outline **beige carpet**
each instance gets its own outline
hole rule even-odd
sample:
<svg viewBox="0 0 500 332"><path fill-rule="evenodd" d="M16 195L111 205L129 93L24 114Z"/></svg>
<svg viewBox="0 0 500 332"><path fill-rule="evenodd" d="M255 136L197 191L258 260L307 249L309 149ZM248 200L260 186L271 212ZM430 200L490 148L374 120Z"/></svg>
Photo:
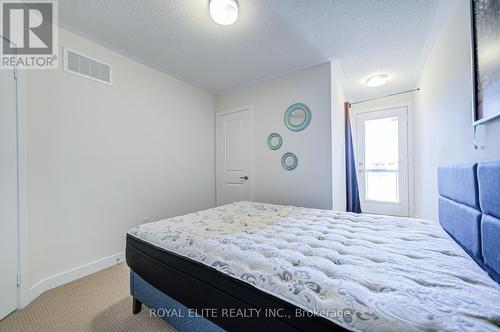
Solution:
<svg viewBox="0 0 500 332"><path fill-rule="evenodd" d="M127 266L123 263L96 273L46 292L36 299L22 310L14 312L0 322L0 331L21 331L25 332L62 331L165 331L176 331L159 318L150 318L148 309L144 306L141 312L137 315L132 315L132 302L129 292L129 271Z"/></svg>

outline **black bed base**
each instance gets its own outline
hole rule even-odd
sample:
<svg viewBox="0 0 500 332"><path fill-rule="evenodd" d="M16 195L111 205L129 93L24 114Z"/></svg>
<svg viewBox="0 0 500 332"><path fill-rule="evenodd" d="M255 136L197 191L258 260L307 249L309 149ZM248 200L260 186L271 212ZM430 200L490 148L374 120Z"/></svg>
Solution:
<svg viewBox="0 0 500 332"><path fill-rule="evenodd" d="M220 313L229 309L247 311L251 309L259 309L270 314L257 317L230 317L222 315L204 316L225 330L235 331L347 331L343 328L324 318L312 314L305 315L304 311L289 303L255 288L250 285L187 258L151 245L127 234L126 247L126 260L129 267L142 278L154 287L188 307L202 314L207 311ZM140 310L140 304L135 302L134 311Z"/></svg>

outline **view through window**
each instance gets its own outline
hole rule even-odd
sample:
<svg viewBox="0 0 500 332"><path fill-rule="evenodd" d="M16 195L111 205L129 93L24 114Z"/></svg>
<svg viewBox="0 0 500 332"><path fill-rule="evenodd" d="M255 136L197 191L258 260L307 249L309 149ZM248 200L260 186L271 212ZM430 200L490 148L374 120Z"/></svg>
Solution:
<svg viewBox="0 0 500 332"><path fill-rule="evenodd" d="M399 185L398 180L399 176L398 121L398 117L390 117L388 118L369 120L365 122L365 186L366 200L371 201L394 202L399 202Z"/></svg>

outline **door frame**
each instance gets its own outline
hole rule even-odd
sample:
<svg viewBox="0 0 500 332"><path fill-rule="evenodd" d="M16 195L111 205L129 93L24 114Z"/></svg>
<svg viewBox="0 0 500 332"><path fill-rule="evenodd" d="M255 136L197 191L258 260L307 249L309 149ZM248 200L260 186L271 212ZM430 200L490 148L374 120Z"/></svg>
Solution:
<svg viewBox="0 0 500 332"><path fill-rule="evenodd" d="M15 82L16 143L17 193L17 221L17 250L12 254L16 255L17 269L17 310L21 309L31 302L30 289L27 281L29 277L28 217L28 177L27 132L26 91L25 84L26 74L17 68L13 70L13 79Z"/></svg>
<svg viewBox="0 0 500 332"><path fill-rule="evenodd" d="M221 117L233 113L245 111L249 112L249 140L249 156L250 162L248 163L249 171L249 178L247 182L249 186L250 198L253 202L255 198L255 170L254 127L254 108L252 104L249 104L218 112L215 115L216 119L215 124L215 139L216 137L215 148L216 152L215 165L216 175L215 173L216 195L216 206L221 206L219 199L221 196L220 189L221 191L219 180L221 177L221 168L219 164L221 159L219 145L219 135L218 130Z"/></svg>
<svg viewBox="0 0 500 332"><path fill-rule="evenodd" d="M408 165L408 211L409 217L416 217L415 212L415 195L414 150L414 127L413 98L412 101L390 102L386 104L380 104L368 106L364 108L360 107L357 111L352 109L349 113L350 121L352 125L351 127L353 144L356 158L357 150L357 115L360 114L386 110L403 107L407 108L407 143ZM357 165L357 158L356 160L356 167Z"/></svg>
<svg viewBox="0 0 500 332"><path fill-rule="evenodd" d="M18 293L17 306L18 310L22 309L34 299L29 285L29 248L28 235L29 237L28 220L28 144L27 140L28 136L27 121L27 111L26 72L22 70L16 69L16 87L17 141L17 189L18 195L17 199L18 209L18 248L17 252L18 264L18 282L17 295Z"/></svg>
<svg viewBox="0 0 500 332"><path fill-rule="evenodd" d="M27 74L23 70L18 70L17 79L17 123L18 175L18 270L18 310L23 308L27 305L34 299L29 283L29 256L28 227L29 223L28 216L28 146L27 137L28 139L27 119L27 105L26 78Z"/></svg>
<svg viewBox="0 0 500 332"><path fill-rule="evenodd" d="M17 250L15 254L17 257L17 310L22 309L34 299L29 284L29 245L28 238L29 234L28 223L28 156L27 134L28 132L27 125L27 105L26 72L15 67L13 75L15 80L16 92L16 139L17 171ZM0 39L5 39L4 35L0 35Z"/></svg>

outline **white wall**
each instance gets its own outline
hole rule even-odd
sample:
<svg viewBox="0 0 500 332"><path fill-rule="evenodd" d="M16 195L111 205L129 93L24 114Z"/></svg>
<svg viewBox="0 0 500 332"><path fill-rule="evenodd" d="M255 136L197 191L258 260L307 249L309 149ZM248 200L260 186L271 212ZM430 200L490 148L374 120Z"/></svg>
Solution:
<svg viewBox="0 0 500 332"><path fill-rule="evenodd" d="M280 204L288 204L315 208L332 209L332 176L331 172L332 158L331 147L330 64L328 63L233 91L217 97L217 111L223 111L240 106L253 104L255 113L255 131L254 135L255 155L255 199L259 201ZM309 106L312 113L312 120L308 128L299 132L293 132L287 129L283 121L283 117L287 107L296 102L302 102ZM286 152L293 152L298 156L299 166L293 171L285 171L281 165L281 156ZM283 145L278 151L272 151L266 147L266 142L268 135L273 132L277 132L283 137Z"/></svg>
<svg viewBox="0 0 500 332"><path fill-rule="evenodd" d="M60 29L61 44L113 65L113 86L109 86L58 70L26 71L26 92L28 171L29 284L33 285L46 278L123 251L126 232L133 225L143 223L145 217L151 220L168 217L215 206L214 157L215 142L214 123L215 97L73 34Z"/></svg>
<svg viewBox="0 0 500 332"><path fill-rule="evenodd" d="M346 211L346 189L345 166L345 127L344 104L346 98L342 83L343 77L341 67L337 61L332 61L331 66L331 124L332 146L332 202L333 210L338 211Z"/></svg>
<svg viewBox="0 0 500 332"><path fill-rule="evenodd" d="M455 2L447 22L443 30L440 34L422 70L418 84L421 90L416 96L415 129L415 171L416 193L416 216L434 220L438 219L437 198L437 169L439 165L450 163L500 159L500 119L479 128L477 139L482 148L474 150L473 141L471 101L472 97L471 89L470 34L470 21L467 0L461 0Z"/></svg>

